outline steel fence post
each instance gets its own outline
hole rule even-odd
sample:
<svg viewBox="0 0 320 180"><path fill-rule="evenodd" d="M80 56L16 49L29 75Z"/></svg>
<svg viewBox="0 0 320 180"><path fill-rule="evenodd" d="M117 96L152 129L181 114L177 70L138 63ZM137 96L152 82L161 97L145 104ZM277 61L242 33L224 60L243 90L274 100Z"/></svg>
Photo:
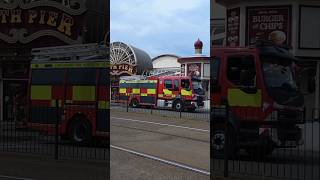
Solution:
<svg viewBox="0 0 320 180"><path fill-rule="evenodd" d="M56 115L55 130L55 151L54 156L55 154L55 159L57 160L59 159L58 154L59 156L59 149L58 149L59 144L58 140L59 142L59 121L60 117L59 112L59 101L57 100L55 101L56 111Z"/></svg>
<svg viewBox="0 0 320 180"><path fill-rule="evenodd" d="M229 140L229 136L228 132L229 128L229 106L228 101L225 101L226 118L225 123L225 138L224 155L224 177L228 177L228 152Z"/></svg>
<svg viewBox="0 0 320 180"><path fill-rule="evenodd" d="M127 113L129 110L129 97L128 97L126 105L127 107Z"/></svg>

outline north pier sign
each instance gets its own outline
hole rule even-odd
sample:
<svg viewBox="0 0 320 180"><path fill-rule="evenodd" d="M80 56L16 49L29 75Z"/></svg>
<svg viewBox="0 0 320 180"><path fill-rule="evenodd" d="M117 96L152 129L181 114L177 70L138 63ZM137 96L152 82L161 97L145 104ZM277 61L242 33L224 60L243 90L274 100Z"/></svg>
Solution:
<svg viewBox="0 0 320 180"><path fill-rule="evenodd" d="M14 0L8 1L0 0L0 39L8 43L16 43L18 42L24 44L28 43L40 37L47 36L54 37L68 44L72 44L81 43L82 39L81 34L83 27L84 14L86 10L85 5L85 0L73 0L71 4L65 4L52 0L32 0L28 1L24 0Z"/></svg>

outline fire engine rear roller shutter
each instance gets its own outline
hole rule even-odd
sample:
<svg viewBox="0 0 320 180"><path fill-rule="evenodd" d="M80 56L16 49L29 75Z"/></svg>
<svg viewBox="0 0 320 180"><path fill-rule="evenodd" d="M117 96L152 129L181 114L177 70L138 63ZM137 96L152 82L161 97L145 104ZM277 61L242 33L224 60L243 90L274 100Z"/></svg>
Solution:
<svg viewBox="0 0 320 180"><path fill-rule="evenodd" d="M228 101L230 106L249 107L261 107L262 97L261 91L259 88L256 94L248 94L239 89L228 89Z"/></svg>
<svg viewBox="0 0 320 180"><path fill-rule="evenodd" d="M119 98L119 100L127 101L129 98L129 96L125 95L120 95Z"/></svg>
<svg viewBox="0 0 320 180"><path fill-rule="evenodd" d="M60 118L63 112L63 111L61 108L49 107L36 106L32 106L31 109L31 115L30 122L33 123L51 124L52 124L56 123L57 119L57 112ZM61 121L61 119L58 120Z"/></svg>
<svg viewBox="0 0 320 180"><path fill-rule="evenodd" d="M140 102L143 103L155 104L155 97L149 96L141 96L140 98Z"/></svg>
<svg viewBox="0 0 320 180"><path fill-rule="evenodd" d="M52 87L47 85L32 85L31 88L31 100L51 100L52 92Z"/></svg>

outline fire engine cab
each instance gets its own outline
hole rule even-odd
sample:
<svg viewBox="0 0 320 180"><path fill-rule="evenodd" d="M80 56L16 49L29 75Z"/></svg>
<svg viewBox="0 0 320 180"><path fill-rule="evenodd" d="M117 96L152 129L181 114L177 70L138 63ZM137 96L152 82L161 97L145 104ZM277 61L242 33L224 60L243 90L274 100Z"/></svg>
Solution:
<svg viewBox="0 0 320 180"><path fill-rule="evenodd" d="M194 79L188 76L151 76L146 78L140 77L133 80L131 76L131 80L124 78L120 82L120 101L126 101L131 107L146 106L150 106L158 108L171 108L177 111L185 111L183 110L193 111L204 106L204 91L201 85L201 81L197 79Z"/></svg>
<svg viewBox="0 0 320 180"><path fill-rule="evenodd" d="M254 47L242 48L213 48L212 55L213 59L211 63L211 120L211 143L213 151L216 155L223 153L227 137L225 137L226 119L228 127L228 148L229 155L234 155L240 149L244 149L250 154L268 155L276 148L281 148L296 147L302 143L302 131L298 124L305 123L304 114L304 100L302 95L299 90L295 80L294 63L297 59L285 48L276 46L267 42L261 42ZM217 110L225 105L228 105L228 120L225 113L217 113Z"/></svg>

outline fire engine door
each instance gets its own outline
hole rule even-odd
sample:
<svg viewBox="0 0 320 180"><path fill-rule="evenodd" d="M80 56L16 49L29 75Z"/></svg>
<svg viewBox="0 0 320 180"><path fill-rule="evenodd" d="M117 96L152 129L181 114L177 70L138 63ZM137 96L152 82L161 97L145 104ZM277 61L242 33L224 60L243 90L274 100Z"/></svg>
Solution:
<svg viewBox="0 0 320 180"><path fill-rule="evenodd" d="M179 81L180 80L176 79L174 80L173 81L173 87L172 91L174 96L175 97L179 98L180 97L179 90Z"/></svg>
<svg viewBox="0 0 320 180"><path fill-rule="evenodd" d="M255 56L246 54L247 55L234 55L234 54L227 57L226 69L227 85L223 87L225 87L224 93L225 93L229 104L235 114L239 117L244 120L255 120L259 118L261 113L262 95L262 89L257 77L259 77L257 71L256 67L261 67L255 63Z"/></svg>

